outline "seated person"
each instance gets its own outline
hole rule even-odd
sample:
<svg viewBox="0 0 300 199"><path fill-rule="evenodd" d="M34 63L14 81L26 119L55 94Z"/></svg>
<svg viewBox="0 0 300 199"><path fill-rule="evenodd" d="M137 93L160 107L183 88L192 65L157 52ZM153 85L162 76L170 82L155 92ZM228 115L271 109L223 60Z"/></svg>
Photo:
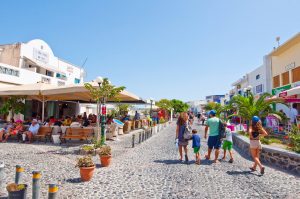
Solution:
<svg viewBox="0 0 300 199"><path fill-rule="evenodd" d="M24 132L24 134L28 137L29 143L31 143L33 138L33 136L37 134L40 127L36 119L33 119L31 124L28 130L29 131Z"/></svg>
<svg viewBox="0 0 300 199"><path fill-rule="evenodd" d="M10 128L10 130L4 135L4 139L3 142L6 142L9 136L13 135L17 135L18 139L19 139L21 134L23 131L23 125L21 120L17 120L16 123L15 127Z"/></svg>
<svg viewBox="0 0 300 199"><path fill-rule="evenodd" d="M70 127L81 127L81 123L77 120L79 119L72 119L72 124L71 122Z"/></svg>
<svg viewBox="0 0 300 199"><path fill-rule="evenodd" d="M4 125L3 128L0 128L0 142L2 142L5 137L5 134L9 133L11 130L12 129L15 127L14 122L13 118L12 120L11 118L10 122Z"/></svg>
<svg viewBox="0 0 300 199"><path fill-rule="evenodd" d="M83 120L83 125L82 126L86 127L90 125L90 123L88 119L89 118L87 118Z"/></svg>
<svg viewBox="0 0 300 199"><path fill-rule="evenodd" d="M56 121L57 120L53 117L55 116L51 116L49 119L49 126L53 126Z"/></svg>
<svg viewBox="0 0 300 199"><path fill-rule="evenodd" d="M63 123L64 126L70 126L72 122L71 118L68 116L67 115Z"/></svg>

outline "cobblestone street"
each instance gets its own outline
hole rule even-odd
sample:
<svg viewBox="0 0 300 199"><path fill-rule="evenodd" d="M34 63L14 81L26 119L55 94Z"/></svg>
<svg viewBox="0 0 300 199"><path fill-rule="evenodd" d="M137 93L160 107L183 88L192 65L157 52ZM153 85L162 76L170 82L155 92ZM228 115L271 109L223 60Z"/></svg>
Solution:
<svg viewBox="0 0 300 199"><path fill-rule="evenodd" d="M90 182L84 183L80 182L78 169L74 168L77 155L72 152L79 147L65 147L41 144L36 144L32 145L12 143L1 143L0 148L1 160L5 161L7 178L6 183L14 181L14 168L17 163L25 167L23 182L27 182L31 186L31 172L34 170L39 170L43 173L41 191L42 198L46 198L47 192L47 183L54 182L58 183L60 188L59 193L59 198L180 198L289 198L293 199L300 198L300 180L295 176L267 167L265 175L261 176L257 173L253 173L248 172L251 162L234 151L235 160L233 164L226 162L222 162L218 164L213 164L209 161L204 160L204 154L207 149L206 142L203 138L203 127L196 125L193 126L200 131L202 140L201 157L201 165L199 166L194 164L194 156L190 147L189 153L190 161L189 165L179 162L177 153L174 142L175 132L175 126L174 124L158 133L143 143L134 148L130 148L131 135L122 135L119 142L107 142L112 146L114 155L112 165L107 168L101 168L99 164L99 157L93 157L97 164L97 168L93 178ZM31 196L31 188L27 193Z"/></svg>

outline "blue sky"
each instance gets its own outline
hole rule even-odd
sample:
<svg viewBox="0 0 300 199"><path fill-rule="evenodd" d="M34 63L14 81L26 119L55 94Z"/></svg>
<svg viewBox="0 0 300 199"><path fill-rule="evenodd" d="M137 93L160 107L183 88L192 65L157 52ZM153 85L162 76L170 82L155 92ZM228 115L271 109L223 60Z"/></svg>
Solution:
<svg viewBox="0 0 300 199"><path fill-rule="evenodd" d="M32 39L39 38L44 40L51 46L55 55L80 66L86 57L89 57L85 67L87 74L86 81L91 80L98 76L108 77L114 84L126 86L128 90L144 98L152 97L157 100L161 98L175 98L185 100L203 99L207 95L226 93L231 87L231 83L262 64L262 58L276 46L275 38L280 35L282 43L299 32L300 20L299 10L300 6L300 0L271 0L243 1L237 0L215 1L193 0L91 0L82 1L72 0L31 1L2 0L1 5L0 19L1 17L0 44L26 42Z"/></svg>

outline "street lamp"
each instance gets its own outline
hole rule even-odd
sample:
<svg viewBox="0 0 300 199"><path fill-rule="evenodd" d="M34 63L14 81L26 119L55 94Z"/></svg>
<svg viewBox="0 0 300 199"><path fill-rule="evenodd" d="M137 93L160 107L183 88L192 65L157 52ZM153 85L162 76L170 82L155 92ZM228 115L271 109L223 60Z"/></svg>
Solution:
<svg viewBox="0 0 300 199"><path fill-rule="evenodd" d="M100 110L99 111L100 107L100 100L98 97L97 102L97 140L99 137L98 138L99 134L99 128L100 128L99 124ZM102 82L103 84L103 78L99 76L93 81L97 83L98 83L99 87L100 89L101 87ZM104 133L104 130L102 126L102 122L101 125L101 139L102 141L102 136L105 136L102 134L102 130Z"/></svg>

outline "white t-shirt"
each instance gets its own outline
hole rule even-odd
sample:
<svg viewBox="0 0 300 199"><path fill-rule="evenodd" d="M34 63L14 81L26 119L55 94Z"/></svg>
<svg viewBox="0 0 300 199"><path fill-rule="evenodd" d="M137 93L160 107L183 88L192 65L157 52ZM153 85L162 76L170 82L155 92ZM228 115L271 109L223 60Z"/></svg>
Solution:
<svg viewBox="0 0 300 199"><path fill-rule="evenodd" d="M232 139L232 134L231 129L227 128L226 129L226 140L232 142L233 142Z"/></svg>

